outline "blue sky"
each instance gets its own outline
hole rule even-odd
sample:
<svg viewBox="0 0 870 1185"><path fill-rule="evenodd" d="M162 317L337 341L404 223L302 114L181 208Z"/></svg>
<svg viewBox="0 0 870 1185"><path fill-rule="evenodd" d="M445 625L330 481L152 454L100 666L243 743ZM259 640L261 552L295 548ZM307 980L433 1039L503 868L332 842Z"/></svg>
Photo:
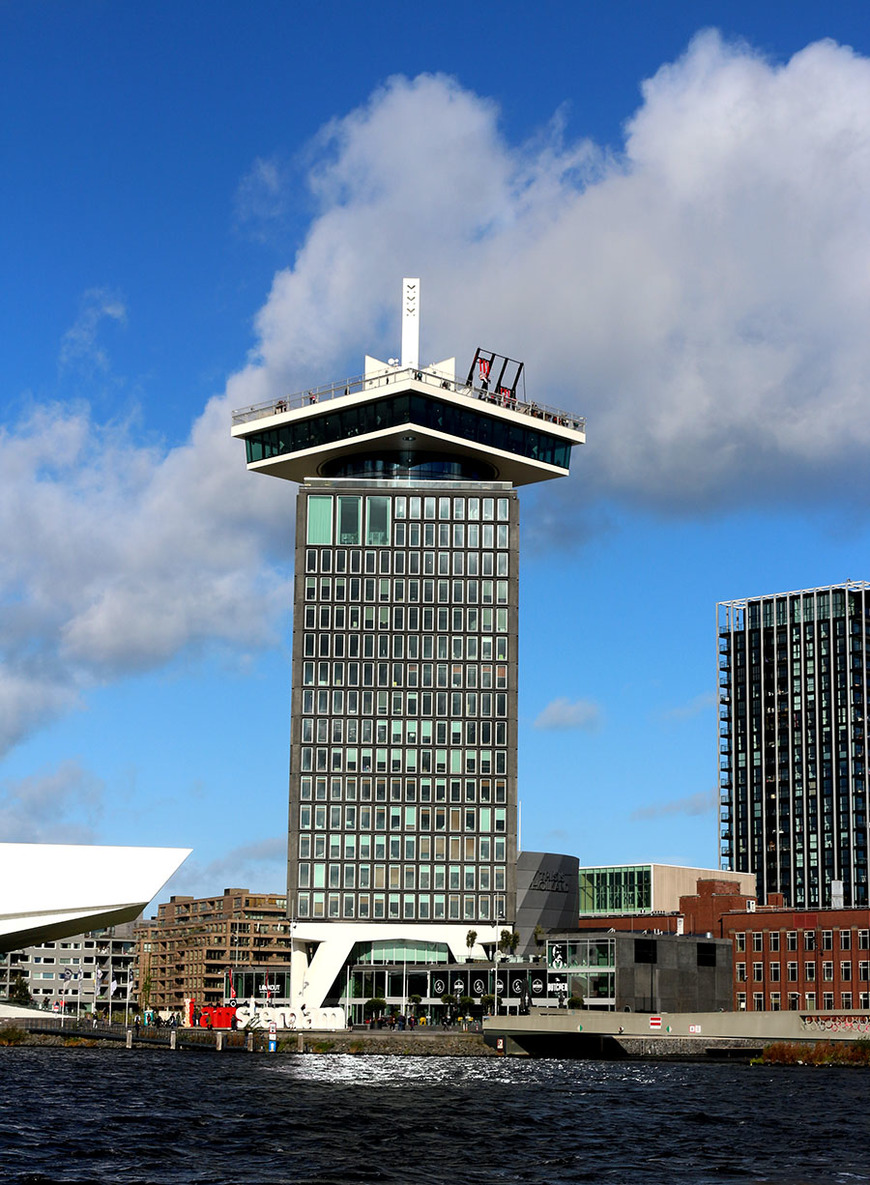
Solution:
<svg viewBox="0 0 870 1185"><path fill-rule="evenodd" d="M228 438L230 409L361 371L363 353L396 354L401 276L422 277L422 351L428 361L488 345L526 361L529 396L588 416L588 439L567 480L523 492L520 784L523 846L576 853L586 863L646 860L716 865L715 601L868 576L867 384L870 374L870 12L865 4L768 3L440 4L421 14L400 3L81 3L0 4L0 284L0 755L0 839L162 844L195 849L171 889L207 893L231 884L282 888L288 737L292 488L245 472L242 447Z"/></svg>

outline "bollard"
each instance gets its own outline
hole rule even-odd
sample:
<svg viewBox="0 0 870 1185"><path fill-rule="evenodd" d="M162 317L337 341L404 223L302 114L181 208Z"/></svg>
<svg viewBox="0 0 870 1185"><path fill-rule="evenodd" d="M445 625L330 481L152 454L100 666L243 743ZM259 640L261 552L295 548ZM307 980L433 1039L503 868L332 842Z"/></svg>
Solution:
<svg viewBox="0 0 870 1185"><path fill-rule="evenodd" d="M132 1049L133 1045L133 1033L131 1029L127 1029L126 1034L126 1049Z"/></svg>
<svg viewBox="0 0 870 1185"><path fill-rule="evenodd" d="M169 1046L171 1050L175 1050L177 1047L177 1033L175 1029L170 1030L170 1042Z"/></svg>
<svg viewBox="0 0 870 1185"><path fill-rule="evenodd" d="M253 1053L254 1051L254 1035L253 1031L247 1031L245 1041L245 1046L247 1051Z"/></svg>
<svg viewBox="0 0 870 1185"><path fill-rule="evenodd" d="M223 1047L223 1040L224 1034L221 1032L216 1032L216 1051L218 1052L222 1051Z"/></svg>
<svg viewBox="0 0 870 1185"><path fill-rule="evenodd" d="M297 1052L301 1054L305 1052L304 1037L300 1031L297 1036Z"/></svg>

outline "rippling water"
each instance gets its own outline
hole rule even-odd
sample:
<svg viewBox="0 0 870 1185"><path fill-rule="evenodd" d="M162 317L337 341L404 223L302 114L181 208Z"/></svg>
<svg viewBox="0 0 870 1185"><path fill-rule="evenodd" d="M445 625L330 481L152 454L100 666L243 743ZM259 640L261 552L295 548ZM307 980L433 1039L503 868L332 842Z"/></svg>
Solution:
<svg viewBox="0 0 870 1185"><path fill-rule="evenodd" d="M39 1185L56 1182L121 1182L127 1185L234 1183L318 1185L371 1182L471 1185L479 1183L648 1182L724 1183L787 1182L793 1185L870 1182L870 1125L865 1111L870 1078L861 1070L667 1064L332 1056L280 1056L159 1051L0 1049L0 1181Z"/></svg>

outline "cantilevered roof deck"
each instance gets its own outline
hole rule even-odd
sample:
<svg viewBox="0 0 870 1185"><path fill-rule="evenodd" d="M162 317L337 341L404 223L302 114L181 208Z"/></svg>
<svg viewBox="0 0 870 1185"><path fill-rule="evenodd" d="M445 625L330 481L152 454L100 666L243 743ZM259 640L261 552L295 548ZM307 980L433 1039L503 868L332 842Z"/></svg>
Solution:
<svg viewBox="0 0 870 1185"><path fill-rule="evenodd" d="M238 410L232 415L232 435L246 440L248 468L299 482L323 475L325 465L353 454L419 452L441 453L488 466L496 478L518 485L567 475L572 446L585 443L585 418L539 403L456 380L451 366L418 368L377 365L378 370L368 365L366 374Z"/></svg>

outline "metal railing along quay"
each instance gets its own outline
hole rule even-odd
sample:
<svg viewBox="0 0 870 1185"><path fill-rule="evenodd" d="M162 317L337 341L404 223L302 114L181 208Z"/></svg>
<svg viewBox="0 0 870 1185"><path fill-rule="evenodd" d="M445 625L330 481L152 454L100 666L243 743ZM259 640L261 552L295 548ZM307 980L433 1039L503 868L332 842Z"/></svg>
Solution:
<svg viewBox="0 0 870 1185"><path fill-rule="evenodd" d="M261 1034L259 1041L253 1032L176 1027L136 1026L81 1019L51 1017L14 1020L7 1023L32 1034L43 1034L85 1040L104 1040L124 1042L129 1046L149 1046L179 1049L253 1050L265 1042L265 1034Z"/></svg>

